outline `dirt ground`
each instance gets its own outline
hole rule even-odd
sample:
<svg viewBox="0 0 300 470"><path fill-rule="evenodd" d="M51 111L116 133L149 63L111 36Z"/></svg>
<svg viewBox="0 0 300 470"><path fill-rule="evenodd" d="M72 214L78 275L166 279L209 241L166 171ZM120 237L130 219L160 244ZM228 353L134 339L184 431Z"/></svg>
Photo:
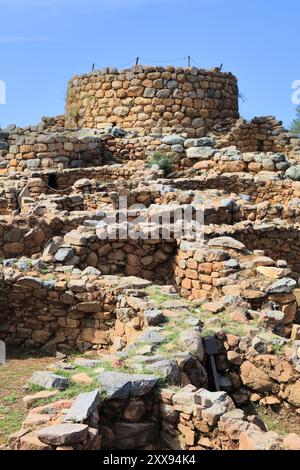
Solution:
<svg viewBox="0 0 300 470"><path fill-rule="evenodd" d="M7 353L7 361L5 365L0 365L0 447L6 444L8 436L19 429L22 421L26 414L22 399L25 394L24 387L31 375L33 371L46 369L47 365L53 363L53 357L48 357L36 351L32 351L10 348Z"/></svg>

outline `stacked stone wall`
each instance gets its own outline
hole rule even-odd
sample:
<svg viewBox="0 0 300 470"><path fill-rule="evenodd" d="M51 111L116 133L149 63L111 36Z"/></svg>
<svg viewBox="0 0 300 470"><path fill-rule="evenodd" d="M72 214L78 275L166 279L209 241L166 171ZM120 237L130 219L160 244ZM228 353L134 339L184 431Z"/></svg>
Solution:
<svg viewBox="0 0 300 470"><path fill-rule="evenodd" d="M102 128L114 123L125 129L134 129L146 134L155 133L185 132L192 137L205 135L216 122L238 117L238 91L236 78L230 73L223 73L215 69L210 71L194 68L154 67L139 66L123 71L105 69L81 76L76 76L69 82L66 112L68 125L72 124L76 127Z"/></svg>

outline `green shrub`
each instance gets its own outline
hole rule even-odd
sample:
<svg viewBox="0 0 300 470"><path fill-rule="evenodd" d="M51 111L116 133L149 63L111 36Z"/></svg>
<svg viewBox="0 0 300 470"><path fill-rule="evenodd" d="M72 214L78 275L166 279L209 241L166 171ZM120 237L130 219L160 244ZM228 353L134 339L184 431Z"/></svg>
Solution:
<svg viewBox="0 0 300 470"><path fill-rule="evenodd" d="M160 153L161 152L156 152L153 156L148 159L148 166L150 167L153 165L158 165L161 170L163 170L165 175L167 175L171 172L172 168L173 158L170 156L165 155Z"/></svg>

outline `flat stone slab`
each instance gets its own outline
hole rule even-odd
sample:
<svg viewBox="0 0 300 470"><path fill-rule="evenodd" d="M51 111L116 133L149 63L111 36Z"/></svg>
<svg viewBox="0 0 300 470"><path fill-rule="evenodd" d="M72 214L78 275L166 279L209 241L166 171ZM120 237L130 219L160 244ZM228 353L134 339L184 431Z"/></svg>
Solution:
<svg viewBox="0 0 300 470"><path fill-rule="evenodd" d="M38 289L41 287L42 283L41 279L35 277L29 276L24 276L26 277L21 277L17 280L17 284L26 287L34 289Z"/></svg>
<svg viewBox="0 0 300 470"><path fill-rule="evenodd" d="M170 135L168 135L164 137L163 136L162 142L169 145L181 145L184 143L185 139L182 137L178 135L174 134Z"/></svg>
<svg viewBox="0 0 300 470"><path fill-rule="evenodd" d="M35 371L31 377L30 381L32 384L40 386L46 389L56 388L57 389L62 390L66 389L69 385L69 381L68 378L49 372L45 371Z"/></svg>
<svg viewBox="0 0 300 470"><path fill-rule="evenodd" d="M227 237L226 236L222 237L218 237L210 240L209 239L208 246L215 246L233 249L238 251L242 251L246 248L244 244L238 241L231 237Z"/></svg>
<svg viewBox="0 0 300 470"><path fill-rule="evenodd" d="M98 380L106 392L108 398L123 399L127 399L129 396L134 397L139 396L143 396L147 394L151 391L160 378L154 375L140 374L130 374L118 372L104 372L99 375Z"/></svg>
<svg viewBox="0 0 300 470"><path fill-rule="evenodd" d="M119 281L118 286L119 289L126 289L130 288L141 289L149 286L152 285L152 282L144 279L133 276L128 276L130 277L125 277Z"/></svg>
<svg viewBox="0 0 300 470"><path fill-rule="evenodd" d="M71 445L76 444L82 442L87 438L88 432L88 426L83 424L69 424L65 423L51 426L41 429L37 431L37 436L42 442L47 444L56 446L65 445Z"/></svg>
<svg viewBox="0 0 300 470"><path fill-rule="evenodd" d="M53 390L55 391L41 391L34 394L23 397L23 401L25 405L26 408L28 408L32 407L37 404L38 404L39 400L49 399L49 398L54 396L60 392L57 390Z"/></svg>
<svg viewBox="0 0 300 470"><path fill-rule="evenodd" d="M93 413L100 403L100 396L98 390L91 391L93 392L83 393L79 394L72 406L69 410L65 416L64 421L65 422L82 423L90 417L92 413Z"/></svg>
<svg viewBox="0 0 300 470"><path fill-rule="evenodd" d="M209 147L192 147L188 148L186 153L186 157L190 159L205 160L211 159L215 152L216 151Z"/></svg>

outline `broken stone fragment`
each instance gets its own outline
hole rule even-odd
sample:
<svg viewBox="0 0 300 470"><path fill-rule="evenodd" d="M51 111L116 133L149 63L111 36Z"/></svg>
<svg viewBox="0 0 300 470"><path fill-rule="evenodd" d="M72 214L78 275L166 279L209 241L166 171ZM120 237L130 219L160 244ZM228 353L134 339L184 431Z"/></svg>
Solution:
<svg viewBox="0 0 300 470"><path fill-rule="evenodd" d="M219 420L221 416L225 414L226 412L226 407L220 404L215 403L215 404L210 407L203 410L202 413L202 419L210 426L215 426Z"/></svg>
<svg viewBox="0 0 300 470"><path fill-rule="evenodd" d="M82 275L87 275L100 276L101 274L101 272L97 269L93 267L90 266L86 268L82 271Z"/></svg>
<svg viewBox="0 0 300 470"><path fill-rule="evenodd" d="M194 409L194 398L196 390L196 387L195 387L191 385L187 385L187 386L183 388L177 392L172 396L172 400L174 408L176 411L181 412L188 414L192 414Z"/></svg>
<svg viewBox="0 0 300 470"><path fill-rule="evenodd" d="M132 397L143 396L147 394L151 391L158 381L159 377L153 375L141 374L130 374L118 372L104 372L99 375L98 380L101 385L105 391L107 398L122 399L124 400L131 396Z"/></svg>
<svg viewBox="0 0 300 470"><path fill-rule="evenodd" d="M63 248L59 248L57 252L55 254L55 260L59 262L64 262L68 261L74 257L74 251L72 248L68 248L67 247Z"/></svg>
<svg viewBox="0 0 300 470"><path fill-rule="evenodd" d="M259 256L261 257L258 257L253 260L252 261L254 266L256 267L263 266L267 267L269 266L273 266L275 265L275 261L268 257L264 256Z"/></svg>
<svg viewBox="0 0 300 470"><path fill-rule="evenodd" d="M265 310L261 311L260 315L259 315L262 321L265 321L271 324L279 324L283 322L284 318L284 314L282 311L276 310L272 310L268 309L270 310Z"/></svg>
<svg viewBox="0 0 300 470"><path fill-rule="evenodd" d="M288 386L285 391L285 396L288 402L297 407L300 407L300 380L297 380L295 383Z"/></svg>
<svg viewBox="0 0 300 470"><path fill-rule="evenodd" d="M99 390L94 390L94 391L86 393L79 394L71 407L68 411L64 418L64 422L83 423L89 419L89 418L94 412L100 404L100 399Z"/></svg>
<svg viewBox="0 0 300 470"><path fill-rule="evenodd" d="M198 330L197 326L195 330L187 330L182 332L180 338L180 344L182 344L185 348L188 351L192 354L195 354L198 359L202 362L204 358L204 351L203 342Z"/></svg>
<svg viewBox="0 0 300 470"><path fill-rule="evenodd" d="M291 293L296 286L297 284L295 280L291 278L286 277L281 279L280 279L272 284L267 290L267 294L287 293Z"/></svg>
<svg viewBox="0 0 300 470"><path fill-rule="evenodd" d="M205 408L209 408L215 405L220 405L225 408L224 413L231 410L235 408L234 404L232 400L226 392L211 392L205 389L200 389L195 393L194 400L195 404L199 404Z"/></svg>
<svg viewBox="0 0 300 470"><path fill-rule="evenodd" d="M44 256L53 255L58 251L63 241L63 238L61 237L54 237L54 238L46 243L43 253Z"/></svg>
<svg viewBox="0 0 300 470"><path fill-rule="evenodd" d="M77 230L71 230L64 238L64 242L72 246L87 246L92 242L95 237L92 232L81 232Z"/></svg>
<svg viewBox="0 0 300 470"><path fill-rule="evenodd" d="M241 378L244 385L255 391L262 392L268 392L272 391L273 387L273 382L269 376L262 370L253 365L250 361L245 361L241 366L240 370L241 374Z"/></svg>
<svg viewBox="0 0 300 470"><path fill-rule="evenodd" d="M273 396L268 396L262 399L261 399L259 403L264 406L268 406L279 405L281 402L277 397Z"/></svg>
<svg viewBox="0 0 300 470"><path fill-rule="evenodd" d="M33 409L31 414L30 412L22 423L22 427L25 429L32 429L38 426L46 425L51 422L51 418L48 414L42 413L38 413L36 409Z"/></svg>
<svg viewBox="0 0 300 470"><path fill-rule="evenodd" d="M49 372L43 371L36 371L38 372L34 372L32 376L31 375L30 383L40 386L46 389L56 388L60 390L64 390L65 389L69 386L69 382L68 378Z"/></svg>

